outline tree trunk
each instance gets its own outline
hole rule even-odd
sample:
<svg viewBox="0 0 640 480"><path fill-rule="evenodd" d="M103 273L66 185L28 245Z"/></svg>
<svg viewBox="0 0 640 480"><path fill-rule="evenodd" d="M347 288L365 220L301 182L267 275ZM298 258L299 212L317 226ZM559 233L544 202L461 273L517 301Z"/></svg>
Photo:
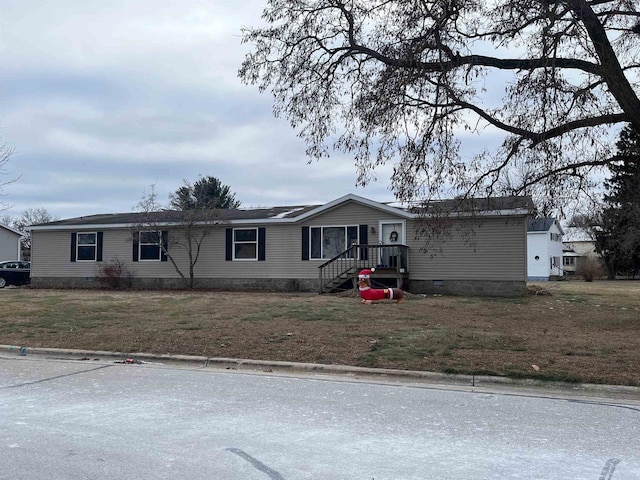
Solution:
<svg viewBox="0 0 640 480"><path fill-rule="evenodd" d="M567 3L577 18L581 20L587 31L595 49L602 69L601 74L608 86L610 91L627 117L629 122L640 132L640 100L626 77L615 52L612 47L607 36L606 31L600 20L591 7L585 0L571 0Z"/></svg>

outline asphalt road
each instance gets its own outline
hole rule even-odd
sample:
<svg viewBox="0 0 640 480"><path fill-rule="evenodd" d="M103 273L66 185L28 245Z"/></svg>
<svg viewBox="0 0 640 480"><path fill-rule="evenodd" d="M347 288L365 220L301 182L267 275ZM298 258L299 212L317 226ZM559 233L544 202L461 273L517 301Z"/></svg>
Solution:
<svg viewBox="0 0 640 480"><path fill-rule="evenodd" d="M0 357L0 479L191 479L259 480L338 479L360 480L407 479L470 480L485 479L640 480L640 399L590 398L542 390L524 391L513 388L488 390L423 383L388 383L350 377L300 376L227 371L184 366L124 365L101 361L70 361L8 355Z"/></svg>

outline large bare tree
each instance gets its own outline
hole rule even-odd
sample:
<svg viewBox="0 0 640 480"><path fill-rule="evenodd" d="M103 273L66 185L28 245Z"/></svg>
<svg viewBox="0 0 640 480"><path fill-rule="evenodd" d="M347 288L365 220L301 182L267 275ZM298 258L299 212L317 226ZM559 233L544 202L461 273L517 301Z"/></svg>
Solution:
<svg viewBox="0 0 640 480"><path fill-rule="evenodd" d="M369 182L376 166L392 162L391 189L400 201L422 201L440 194L487 195L506 185L512 194L534 191L552 207L563 201L562 193L587 189L590 173L609 164L613 160L614 127L627 122L640 129L640 17L637 0L269 0L263 15L266 25L244 29L243 41L253 46L238 72L242 80L274 94L274 114L285 116L306 142L311 158L322 158L334 149L354 155L360 185Z"/></svg>

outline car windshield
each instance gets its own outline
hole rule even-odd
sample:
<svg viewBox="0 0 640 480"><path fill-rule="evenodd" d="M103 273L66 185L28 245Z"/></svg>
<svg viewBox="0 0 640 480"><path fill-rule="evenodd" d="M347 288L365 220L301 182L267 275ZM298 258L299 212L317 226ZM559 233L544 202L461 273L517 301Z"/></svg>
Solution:
<svg viewBox="0 0 640 480"><path fill-rule="evenodd" d="M4 263L0 263L0 268L6 269L10 268L25 269L29 269L30 267L30 263L28 262L2 262Z"/></svg>

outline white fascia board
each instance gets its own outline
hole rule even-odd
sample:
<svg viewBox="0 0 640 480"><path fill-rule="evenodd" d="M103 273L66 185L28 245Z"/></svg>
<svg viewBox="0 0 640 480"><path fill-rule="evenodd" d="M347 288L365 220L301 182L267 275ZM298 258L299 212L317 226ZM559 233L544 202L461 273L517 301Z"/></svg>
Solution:
<svg viewBox="0 0 640 480"><path fill-rule="evenodd" d="M20 236L21 237L25 235L21 232L13 228L3 224L0 224L0 228L3 228L15 234Z"/></svg>
<svg viewBox="0 0 640 480"><path fill-rule="evenodd" d="M178 222L159 222L152 225L142 225L137 223L133 224L123 223L115 224L85 224L55 225L48 226L46 225L28 228L29 231L60 231L83 230L133 229L144 229L156 227L160 228L165 227L180 227L186 224ZM296 219L274 219L269 218L265 219L228 220L216 220L212 222L194 222L193 225L219 225L242 224L259 224L282 223L291 223L296 221Z"/></svg>
<svg viewBox="0 0 640 480"><path fill-rule="evenodd" d="M121 229L132 229L136 228L141 229L152 228L151 225L131 224L119 223L121 224L83 224L40 226L27 228L31 231L60 231L83 230L91 229L96 230ZM268 218L266 219L221 220L217 220L212 222L194 222L194 225L229 225L264 224L293 223L298 219L278 219ZM153 226L161 228L164 227L178 227L185 225L179 222L157 222Z"/></svg>
<svg viewBox="0 0 640 480"><path fill-rule="evenodd" d="M72 224L70 225L55 225L47 226L47 225L32 227L28 227L27 230L32 231L51 231L84 230L100 230L124 228L133 228L141 225L138 224ZM159 223L155 225L159 227L164 226L169 226L172 224L166 223Z"/></svg>

